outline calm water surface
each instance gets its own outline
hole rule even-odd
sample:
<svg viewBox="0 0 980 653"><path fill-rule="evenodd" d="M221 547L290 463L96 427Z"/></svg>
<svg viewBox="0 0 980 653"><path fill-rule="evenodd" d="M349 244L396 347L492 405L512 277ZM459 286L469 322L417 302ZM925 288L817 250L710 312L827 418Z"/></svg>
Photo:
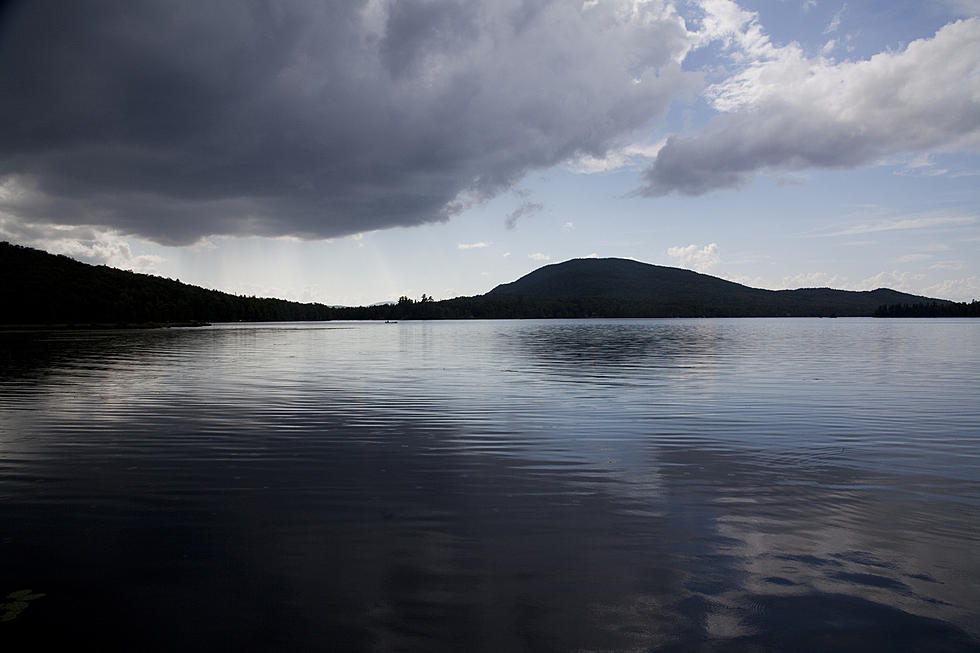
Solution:
<svg viewBox="0 0 980 653"><path fill-rule="evenodd" d="M42 594L0 624L0 645L43 650L61 642L90 650L189 651L441 650L980 651L980 320L795 319L346 323L226 325L184 331L0 333L0 597L27 587Z"/></svg>

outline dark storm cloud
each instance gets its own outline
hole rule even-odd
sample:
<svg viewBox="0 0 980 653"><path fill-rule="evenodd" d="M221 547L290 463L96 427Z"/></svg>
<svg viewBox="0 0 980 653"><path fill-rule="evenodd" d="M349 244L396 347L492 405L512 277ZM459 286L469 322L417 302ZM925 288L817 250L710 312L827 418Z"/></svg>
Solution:
<svg viewBox="0 0 980 653"><path fill-rule="evenodd" d="M4 12L0 36L0 220L31 223L95 225L178 245L212 234L291 235L315 239L444 219L471 203L497 194L529 171L583 153L599 155L664 110L675 93L697 87L699 77L681 72L678 62L689 46L689 35L673 11L652 3L638 7L583 6L565 2L454 2L443 0L387 2L309 2L213 1L192 4L145 0L21 3Z"/></svg>
<svg viewBox="0 0 980 653"><path fill-rule="evenodd" d="M540 203L525 200L521 205L507 215L505 222L507 229L513 229L516 225L519 219L527 215L535 213L544 209L544 205Z"/></svg>

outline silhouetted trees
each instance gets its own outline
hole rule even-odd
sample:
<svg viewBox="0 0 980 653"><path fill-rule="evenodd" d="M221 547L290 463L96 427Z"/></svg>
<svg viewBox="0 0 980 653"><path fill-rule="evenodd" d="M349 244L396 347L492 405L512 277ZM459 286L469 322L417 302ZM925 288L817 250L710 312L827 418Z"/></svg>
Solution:
<svg viewBox="0 0 980 653"><path fill-rule="evenodd" d="M936 302L904 304L892 304L879 306L874 313L873 317L980 317L980 302L974 300L968 303L964 302L956 302L940 303Z"/></svg>
<svg viewBox="0 0 980 653"><path fill-rule="evenodd" d="M334 319L333 309L320 304L306 304L284 300L239 296L189 285L161 277L84 264L66 257L7 243L0 243L0 307L0 324L136 325L159 323L310 320Z"/></svg>

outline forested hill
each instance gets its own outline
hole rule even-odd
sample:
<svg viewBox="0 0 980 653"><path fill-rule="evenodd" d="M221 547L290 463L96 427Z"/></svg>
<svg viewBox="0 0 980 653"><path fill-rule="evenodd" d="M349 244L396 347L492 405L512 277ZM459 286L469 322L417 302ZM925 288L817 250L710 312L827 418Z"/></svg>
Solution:
<svg viewBox="0 0 980 653"><path fill-rule="evenodd" d="M880 306L928 303L946 304L950 302L883 289L859 292L819 288L774 291L754 288L684 269L653 265L625 259L608 258L604 259L576 259L540 268L511 283L503 284L490 291L485 297L502 300L522 297L531 302L573 304L586 311L592 306L601 307L604 315L621 315L734 317L745 316L871 316Z"/></svg>
<svg viewBox="0 0 980 653"><path fill-rule="evenodd" d="M185 284L165 278L82 263L61 255L53 255L39 250L3 242L0 246L0 324L46 324L131 325L231 321L323 320L333 318L332 309L324 305L299 303L282 300L238 296Z"/></svg>
<svg viewBox="0 0 980 653"><path fill-rule="evenodd" d="M344 308L274 299L238 296L182 283L176 280L77 262L67 257L8 243L0 243L0 324L133 325L209 322L356 319L387 319L653 317L869 316L874 315L956 315L949 310L967 306L883 289L865 292L842 291L825 288L776 291L757 289L683 269L651 265L623 259L577 259L540 268L514 282L499 286L484 295L435 301L423 295L421 302L404 297L395 304Z"/></svg>

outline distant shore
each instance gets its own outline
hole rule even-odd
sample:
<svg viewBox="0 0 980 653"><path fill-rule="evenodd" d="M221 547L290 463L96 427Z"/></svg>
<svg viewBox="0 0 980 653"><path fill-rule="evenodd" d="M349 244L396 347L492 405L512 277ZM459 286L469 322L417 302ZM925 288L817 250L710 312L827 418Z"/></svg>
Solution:
<svg viewBox="0 0 980 653"><path fill-rule="evenodd" d="M0 321L4 330L69 329L79 330L196 327L213 323L354 320L519 319L808 317L980 317L980 306L915 295L884 288L868 291L852 291L822 288L787 290L759 289L684 269L653 265L625 259L576 259L544 266L510 283L502 284L481 295L438 300L424 293L417 299L401 296L397 302L357 307L342 307L226 293L156 276L81 263L70 258L0 241L0 305L5 309Z"/></svg>

